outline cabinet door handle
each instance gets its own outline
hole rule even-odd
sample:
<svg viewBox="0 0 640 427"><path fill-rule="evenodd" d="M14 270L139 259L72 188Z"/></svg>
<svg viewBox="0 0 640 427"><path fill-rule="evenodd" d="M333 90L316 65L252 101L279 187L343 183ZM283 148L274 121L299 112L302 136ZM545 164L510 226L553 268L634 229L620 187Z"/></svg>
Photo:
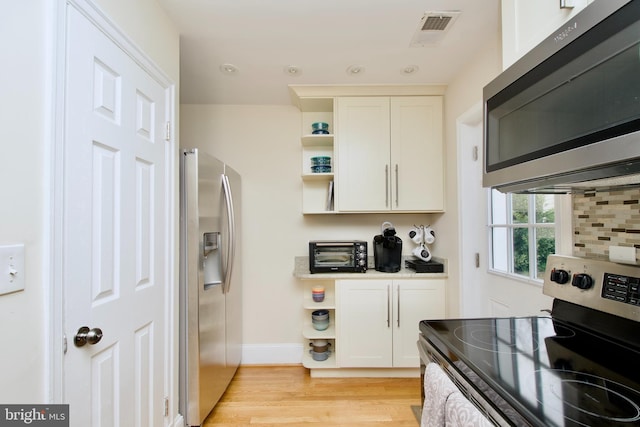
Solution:
<svg viewBox="0 0 640 427"><path fill-rule="evenodd" d="M385 207L389 206L389 164L385 165Z"/></svg>
<svg viewBox="0 0 640 427"><path fill-rule="evenodd" d="M390 301L391 289L391 285L388 285L387 288L387 323L388 329L390 326L390 321L391 323L390 314Z"/></svg>
<svg viewBox="0 0 640 427"><path fill-rule="evenodd" d="M399 185L398 181L399 173L399 168L397 163L395 166L395 199L396 207L400 206L399 205Z"/></svg>
<svg viewBox="0 0 640 427"><path fill-rule="evenodd" d="M400 328L400 287L398 284L397 289L397 327Z"/></svg>

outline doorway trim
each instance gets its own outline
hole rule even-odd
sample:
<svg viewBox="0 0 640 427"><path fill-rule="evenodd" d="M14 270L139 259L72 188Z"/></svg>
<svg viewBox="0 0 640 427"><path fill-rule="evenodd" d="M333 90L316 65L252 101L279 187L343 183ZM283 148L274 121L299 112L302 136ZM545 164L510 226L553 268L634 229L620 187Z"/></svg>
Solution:
<svg viewBox="0 0 640 427"><path fill-rule="evenodd" d="M459 282L459 301L458 312L462 315L468 314L465 308L464 297L465 283L470 283L478 278L473 279L469 277L468 270L465 266L467 262L464 251L463 230L464 220L462 209L464 205L463 201L464 195L462 191L463 183L465 179L462 166L463 164L463 156L470 156L468 141L464 138L467 132L462 132L464 128L480 125L482 125L483 113L483 106L482 102L478 102L463 113L456 119L457 153L458 186L457 190L458 196L458 236ZM480 143L478 151L478 161L483 162L482 142Z"/></svg>
<svg viewBox="0 0 640 427"><path fill-rule="evenodd" d="M47 378L47 400L53 403L64 403L64 355L66 347L72 344L72 337L65 337L63 259L63 225L65 122L65 111L66 39L68 27L67 9L73 7L102 32L167 91L166 120L173 124L168 131L165 151L167 158L168 179L166 188L167 200L166 224L170 238L164 256L170 260L176 260L176 176L177 144L175 134L177 115L175 106L176 86L170 77L140 48L91 0L67 0L63 2L56 2L51 8L51 20L53 41L51 45L50 118L50 132L52 143L50 151L50 191L48 204L51 215L47 225L49 234L47 253L50 284L45 302L48 306L48 341L45 371ZM166 375L164 386L170 398L169 416L177 417L177 384L175 384L177 356L173 350L177 337L176 319L177 283L176 262L169 262L165 267L168 283L164 309L167 314L165 335Z"/></svg>

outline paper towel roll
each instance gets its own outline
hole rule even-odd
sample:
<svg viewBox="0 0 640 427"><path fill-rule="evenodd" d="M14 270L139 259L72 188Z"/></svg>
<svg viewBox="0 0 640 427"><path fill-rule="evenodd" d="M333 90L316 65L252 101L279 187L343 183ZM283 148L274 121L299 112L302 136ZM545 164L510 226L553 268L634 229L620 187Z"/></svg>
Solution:
<svg viewBox="0 0 640 427"><path fill-rule="evenodd" d="M636 251L635 247L609 246L609 261L613 262L625 264L637 265L636 256Z"/></svg>

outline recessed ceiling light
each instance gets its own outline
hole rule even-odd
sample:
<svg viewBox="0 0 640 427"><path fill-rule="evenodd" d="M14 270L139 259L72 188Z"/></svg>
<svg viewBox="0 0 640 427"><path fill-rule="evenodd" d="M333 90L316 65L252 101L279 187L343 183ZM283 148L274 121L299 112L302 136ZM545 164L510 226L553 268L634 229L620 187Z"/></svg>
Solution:
<svg viewBox="0 0 640 427"><path fill-rule="evenodd" d="M226 63L221 65L220 65L219 69L223 74L230 75L235 75L239 73L239 72L238 68L234 65L232 64Z"/></svg>
<svg viewBox="0 0 640 427"><path fill-rule="evenodd" d="M364 73L365 69L363 66L359 65L352 65L347 68L346 73L353 76L360 75Z"/></svg>
<svg viewBox="0 0 640 427"><path fill-rule="evenodd" d="M289 75L292 76L298 76L302 74L302 69L297 66L293 65L289 65L284 68L284 72Z"/></svg>
<svg viewBox="0 0 640 427"><path fill-rule="evenodd" d="M402 75L411 75L416 73L419 71L419 67L416 65L409 65L404 67L400 70Z"/></svg>

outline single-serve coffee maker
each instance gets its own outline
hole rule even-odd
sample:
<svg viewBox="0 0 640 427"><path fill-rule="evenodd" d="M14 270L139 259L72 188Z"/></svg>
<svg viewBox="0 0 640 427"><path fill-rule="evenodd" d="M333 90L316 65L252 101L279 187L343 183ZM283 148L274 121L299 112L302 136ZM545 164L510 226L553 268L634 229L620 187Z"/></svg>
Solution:
<svg viewBox="0 0 640 427"><path fill-rule="evenodd" d="M374 265L376 271L387 272L397 272L401 270L402 247L402 241L396 234L396 230L390 222L383 222L381 229L381 234L374 236L373 242L374 250Z"/></svg>

